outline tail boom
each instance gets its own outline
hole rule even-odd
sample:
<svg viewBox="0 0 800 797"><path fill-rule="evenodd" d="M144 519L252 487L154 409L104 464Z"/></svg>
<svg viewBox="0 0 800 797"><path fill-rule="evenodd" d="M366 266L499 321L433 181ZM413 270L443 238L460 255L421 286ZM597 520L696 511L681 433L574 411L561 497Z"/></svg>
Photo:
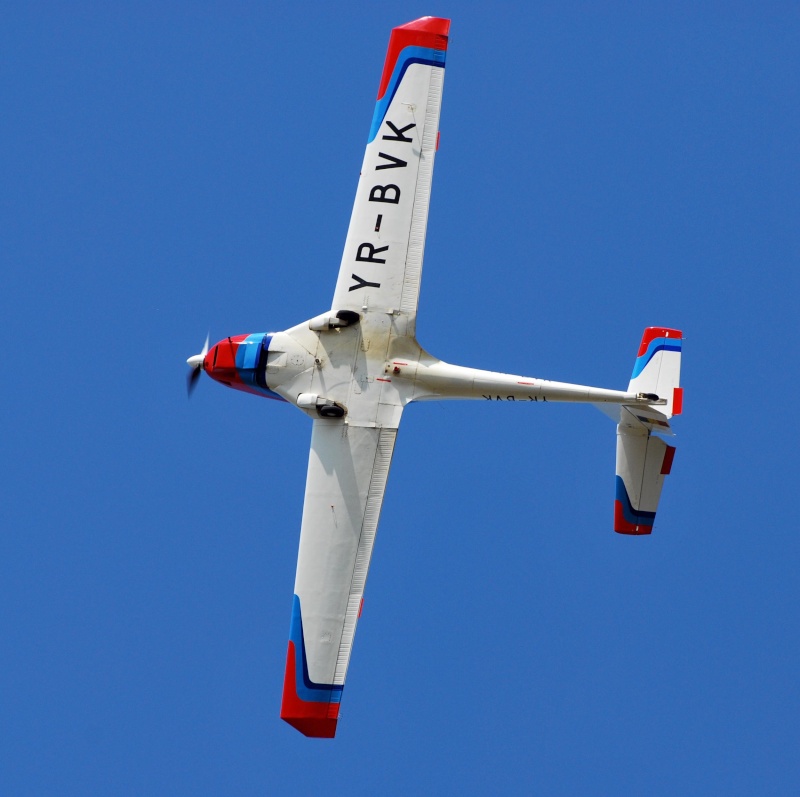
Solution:
<svg viewBox="0 0 800 797"><path fill-rule="evenodd" d="M397 369L396 380L405 379L413 380L414 390L412 401L428 400L461 399L517 401L568 402L647 406L648 400L628 392L500 373L454 365L430 358L430 360L421 360L409 374L403 369ZM387 363L386 373L391 376L392 363Z"/></svg>

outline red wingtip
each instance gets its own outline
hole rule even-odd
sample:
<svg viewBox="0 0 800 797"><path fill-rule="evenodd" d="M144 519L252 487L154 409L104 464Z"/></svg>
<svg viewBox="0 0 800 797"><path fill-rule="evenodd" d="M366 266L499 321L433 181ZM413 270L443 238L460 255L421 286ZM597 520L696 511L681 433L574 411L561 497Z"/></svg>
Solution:
<svg viewBox="0 0 800 797"><path fill-rule="evenodd" d="M447 50L450 20L430 16L420 18L393 29L391 34L378 93L379 100L383 97L389 82L400 52L407 46L417 46L445 51Z"/></svg>
<svg viewBox="0 0 800 797"><path fill-rule="evenodd" d="M403 30L418 31L445 37L449 35L450 19L433 17L434 16L424 16L403 25L397 27L392 30Z"/></svg>
<svg viewBox="0 0 800 797"><path fill-rule="evenodd" d="M308 737L321 738L334 738L338 721L339 703L333 703L304 701L298 697L296 687L296 669L295 646L290 639L288 647L281 712L280 717L293 727Z"/></svg>
<svg viewBox="0 0 800 797"><path fill-rule="evenodd" d="M338 720L329 718L297 718L281 717L290 725L307 737L312 738L334 738Z"/></svg>

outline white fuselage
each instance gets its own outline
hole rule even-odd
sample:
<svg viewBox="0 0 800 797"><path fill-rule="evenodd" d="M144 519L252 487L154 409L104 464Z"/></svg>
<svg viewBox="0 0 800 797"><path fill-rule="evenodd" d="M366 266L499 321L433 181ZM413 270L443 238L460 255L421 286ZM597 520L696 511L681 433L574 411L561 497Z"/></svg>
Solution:
<svg viewBox="0 0 800 797"><path fill-rule="evenodd" d="M365 311L359 323L350 326L321 331L311 329L308 322L272 336L266 368L266 382L271 390L295 405L310 395L336 402L346 408L345 424L365 426L396 426L404 406L412 401L458 399L535 402L542 401L626 404L649 403L631 393L451 365L431 356L406 332L404 315ZM312 416L314 408L302 406Z"/></svg>

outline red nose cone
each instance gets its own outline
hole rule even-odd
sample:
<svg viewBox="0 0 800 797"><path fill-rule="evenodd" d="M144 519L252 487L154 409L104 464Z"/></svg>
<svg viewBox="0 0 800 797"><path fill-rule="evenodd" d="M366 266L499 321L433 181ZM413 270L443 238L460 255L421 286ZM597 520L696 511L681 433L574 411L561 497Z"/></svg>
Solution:
<svg viewBox="0 0 800 797"><path fill-rule="evenodd" d="M213 346L208 352L203 363L203 367L207 374L215 380L230 386L240 381L236 366L236 356L239 345L248 335L238 335L224 339Z"/></svg>
<svg viewBox="0 0 800 797"><path fill-rule="evenodd" d="M281 396L270 389L266 381L267 362L269 347L272 336L267 333L255 333L247 335L240 335L228 337L217 343L206 353L201 366L211 378L229 387L249 393L276 400L284 400ZM194 365L196 358L191 358L190 364Z"/></svg>
<svg viewBox="0 0 800 797"><path fill-rule="evenodd" d="M267 333L254 333L247 335L240 335L228 337L217 343L209 350L204 358L202 367L211 378L229 387L252 394L277 400L285 400L269 388L266 381L267 358L271 336Z"/></svg>

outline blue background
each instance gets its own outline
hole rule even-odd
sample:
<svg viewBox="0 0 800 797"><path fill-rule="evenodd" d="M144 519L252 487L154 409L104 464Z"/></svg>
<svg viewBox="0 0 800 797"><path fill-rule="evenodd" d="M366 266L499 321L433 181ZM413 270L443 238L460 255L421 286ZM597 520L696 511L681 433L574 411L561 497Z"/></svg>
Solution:
<svg viewBox="0 0 800 797"><path fill-rule="evenodd" d="M0 26L2 227L0 321L4 346L0 582L0 791L8 795L75 794L795 794L799 778L798 532L795 512L800 141L800 11L795 3L384 3L13 4ZM329 308L390 28L427 13L453 17L418 330L422 345L452 363L624 389L645 325L683 328L685 413L676 423L678 451L651 538L627 538L613 534L614 426L590 407L474 403L414 405L404 414L335 742L306 739L278 719L310 426L292 407L229 391L205 378L187 404L184 362L206 338L286 328Z"/></svg>

